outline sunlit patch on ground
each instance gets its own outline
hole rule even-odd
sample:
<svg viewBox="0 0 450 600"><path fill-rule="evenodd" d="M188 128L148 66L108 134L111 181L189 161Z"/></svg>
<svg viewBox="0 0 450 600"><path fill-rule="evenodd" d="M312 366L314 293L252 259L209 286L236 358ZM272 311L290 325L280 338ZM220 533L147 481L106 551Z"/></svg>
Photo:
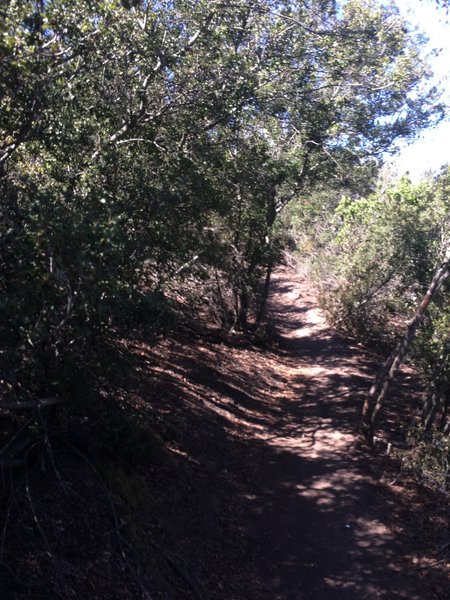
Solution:
<svg viewBox="0 0 450 600"><path fill-rule="evenodd" d="M354 448L361 404L378 362L363 348L330 331L304 279L282 268L275 275L270 313L277 333L271 345L263 348L245 342L239 345L188 339L165 341L153 348L142 351L139 375L141 398L163 422L163 436L168 452L187 473L178 492L183 499L181 512L167 493L167 509L176 537L177 550L213 598L240 600L396 600L442 600L447 594L430 592L425 571L408 569L433 563L419 555L411 533L425 511L421 500L414 504L409 497L404 509L405 489L388 484L395 478L387 474L382 484L373 467L373 457ZM444 589L445 571L433 571L433 589ZM405 382L407 392L415 376L410 372Z"/></svg>

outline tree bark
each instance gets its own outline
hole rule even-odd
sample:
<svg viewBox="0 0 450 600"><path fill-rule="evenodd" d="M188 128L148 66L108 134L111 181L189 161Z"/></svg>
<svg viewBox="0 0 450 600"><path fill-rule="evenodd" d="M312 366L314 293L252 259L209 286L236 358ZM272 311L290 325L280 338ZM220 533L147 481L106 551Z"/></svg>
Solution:
<svg viewBox="0 0 450 600"><path fill-rule="evenodd" d="M274 259L271 251L266 271L265 279L263 287L262 294L259 304L255 321L255 330L257 330L264 318L265 318L268 298L270 289L271 277L274 265Z"/></svg>
<svg viewBox="0 0 450 600"><path fill-rule="evenodd" d="M385 362L376 377L365 400L362 413L361 426L361 433L363 441L373 446L374 430L376 419L382 407L391 382L406 356L410 346L415 337L417 330L422 322L427 309L433 299L450 273L450 247L446 252L444 260L439 266L435 272L429 287L415 315L410 321L403 337L397 346Z"/></svg>

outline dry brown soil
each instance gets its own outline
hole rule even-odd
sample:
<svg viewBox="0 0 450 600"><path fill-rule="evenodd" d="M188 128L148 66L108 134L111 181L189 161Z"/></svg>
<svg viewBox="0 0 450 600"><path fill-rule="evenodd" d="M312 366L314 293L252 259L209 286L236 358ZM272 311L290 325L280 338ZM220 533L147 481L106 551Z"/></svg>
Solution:
<svg viewBox="0 0 450 600"><path fill-rule="evenodd" d="M286 267L275 272L269 309L275 333L272 344L260 348L237 338L229 343L203 335L162 342L157 348L140 348L141 366L137 371L139 401L151 406L174 464L159 484L159 495L166 500L157 508L171 553L167 562L169 584L155 583L155 598L198 598L232 600L354 600L387 599L429 600L449 597L449 563L436 549L450 538L445 504L404 474L396 477L397 466L371 451L357 448L356 435L361 403L380 360L359 345L335 333L328 326L303 274ZM416 390L414 373L404 370L394 391L396 410L405 410ZM397 434L386 419L386 435L395 441Z"/></svg>
<svg viewBox="0 0 450 600"><path fill-rule="evenodd" d="M133 373L118 371L114 387L105 388L91 410L67 415L67 435L51 437L44 462L34 460L24 472L1 477L0 496L3 521L0 533L0 598L7 600L44 600L82 598L93 600L447 600L450 596L450 532L448 499L422 487L385 452L385 444L373 451L356 447L356 435L362 401L382 358L330 329L323 317L306 276L296 269L284 267L275 272L270 300L270 321L274 333L261 345L235 333L226 338L206 321L194 329L190 325L154 344L135 337L120 342L120 351L132 361ZM405 368L396 381L379 433L398 447L404 438L398 424L410 418L421 390L413 370Z"/></svg>

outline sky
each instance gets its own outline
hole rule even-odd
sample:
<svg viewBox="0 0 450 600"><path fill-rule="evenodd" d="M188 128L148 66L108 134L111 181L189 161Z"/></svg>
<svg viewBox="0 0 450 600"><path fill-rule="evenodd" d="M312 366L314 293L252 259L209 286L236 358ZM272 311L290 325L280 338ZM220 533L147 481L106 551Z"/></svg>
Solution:
<svg viewBox="0 0 450 600"><path fill-rule="evenodd" d="M437 9L435 0L395 0L402 14L429 37L429 49L437 48L442 49L439 56L433 58L431 62L433 70L435 74L436 82L440 82L445 92L443 101L450 104L450 13L447 17L444 9ZM408 170L413 181L418 181L425 172L430 170L437 171L441 165L450 161L450 113L447 119L434 128L423 131L419 139L407 146L403 146L399 156L392 161L393 166L400 176Z"/></svg>

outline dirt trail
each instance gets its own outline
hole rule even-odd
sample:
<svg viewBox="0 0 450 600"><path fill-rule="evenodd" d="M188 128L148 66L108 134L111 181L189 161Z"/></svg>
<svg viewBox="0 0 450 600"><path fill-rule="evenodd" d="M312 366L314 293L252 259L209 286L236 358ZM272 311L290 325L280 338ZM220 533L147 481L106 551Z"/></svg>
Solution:
<svg viewBox="0 0 450 600"><path fill-rule="evenodd" d="M0 596L12 600L66 598L188 600L447 600L450 587L450 524L448 500L423 488L385 457L356 448L356 433L363 399L380 362L365 349L332 331L327 325L305 277L295 269L281 268L274 275L270 300L270 315L275 334L268 344L255 345L248 337L237 334L227 338L205 318L198 330L188 325L157 341L134 336L119 342L131 368L113 394L106 394L91 418L73 422L70 447L55 437L54 455L59 461L44 471L33 467L16 489L7 476L2 482L12 502L5 504L6 520L2 539ZM398 410L411 404L416 382L413 373L405 371L392 391L397 402L388 424L398 423ZM66 450L86 447L96 458L97 471L80 453ZM384 427L391 440L396 428Z"/></svg>
<svg viewBox="0 0 450 600"><path fill-rule="evenodd" d="M169 473L175 490L161 489L160 495L165 499L163 520L170 525L178 554L203 588L203 598L223 600L363 600L384 599L433 600L446 597L448 586L445 564L438 578L433 570L431 587L426 580L431 571L415 570L418 559L436 560L434 552L416 553L424 537L426 496L380 480L380 473L374 455L356 448L356 435L363 398L380 362L360 346L336 334L327 325L305 277L293 269L281 268L274 275L270 300L270 314L275 330L275 342L268 347L255 347L247 342L226 344L203 337L167 342L149 353L141 352L147 362L138 377L149 404L159 413L166 428L162 435L179 466L177 473ZM409 403L413 386L413 375L406 373L395 394ZM173 591L157 597L184 600L197 597L185 585L181 594ZM168 512L172 497L178 493L182 499ZM440 540L428 539L428 550Z"/></svg>
<svg viewBox="0 0 450 600"><path fill-rule="evenodd" d="M378 598L418 598L411 578L402 571L403 552L400 532L393 521L392 500L381 492L379 482L370 471L370 459L355 448L357 423L363 398L374 370L362 349L342 339L330 330L314 299L310 297L304 279L298 276L292 280L292 272L280 269L274 277L270 311L277 331L280 351L284 356L283 393L273 397L272 411L279 406L279 418L270 419L266 427L253 431L260 444L253 454L254 468L251 499L253 510L248 513L249 530L257 533L259 551L255 553L254 562L265 598L285 600L369 599Z"/></svg>

